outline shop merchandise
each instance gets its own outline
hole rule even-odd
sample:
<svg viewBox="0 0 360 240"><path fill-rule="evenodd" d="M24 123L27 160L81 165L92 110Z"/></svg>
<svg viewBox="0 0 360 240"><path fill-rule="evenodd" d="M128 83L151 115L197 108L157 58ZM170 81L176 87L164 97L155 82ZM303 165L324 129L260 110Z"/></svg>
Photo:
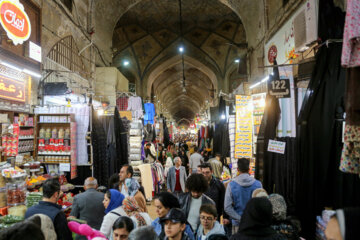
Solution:
<svg viewBox="0 0 360 240"><path fill-rule="evenodd" d="M143 117L143 106L141 97L135 97L131 96L128 101L128 106L127 111L131 111L132 113L132 117L135 119L139 119Z"/></svg>
<svg viewBox="0 0 360 240"><path fill-rule="evenodd" d="M118 111L127 111L128 109L128 105L129 97L125 96L124 96L117 98L116 103L117 109L118 107Z"/></svg>
<svg viewBox="0 0 360 240"><path fill-rule="evenodd" d="M142 126L143 126L141 121L139 120L133 120L130 125L129 150L129 160L131 165L136 166L143 164L142 157Z"/></svg>
<svg viewBox="0 0 360 240"><path fill-rule="evenodd" d="M152 192L154 191L154 187L153 185L154 181L153 180L153 176L151 170L151 165L149 164L143 164L136 167L140 168L139 169L141 173L141 181L143 188L144 186L145 194L145 198L148 199L152 199Z"/></svg>
<svg viewBox="0 0 360 240"><path fill-rule="evenodd" d="M11 156L15 156L17 155L19 151L18 146L19 148L19 137L20 129L18 124L2 124L2 146L4 149L2 154L9 157Z"/></svg>
<svg viewBox="0 0 360 240"><path fill-rule="evenodd" d="M360 125L360 103L359 99L360 93L360 67L356 67L352 68L347 68L346 70L345 99L346 119L346 123L352 125Z"/></svg>
<svg viewBox="0 0 360 240"><path fill-rule="evenodd" d="M360 2L356 0L347 0L347 5L345 23L343 39L343 46L342 51L341 62L342 66L347 67L360 67L360 23L359 25L360 19Z"/></svg>
<svg viewBox="0 0 360 240"><path fill-rule="evenodd" d="M145 111L144 120L144 124L147 125L148 123L153 124L154 124L154 119L156 114L155 109L155 107L153 103L145 103L144 105Z"/></svg>
<svg viewBox="0 0 360 240"><path fill-rule="evenodd" d="M344 134L344 144L341 157L340 170L344 172L350 173L357 174L360 176L360 126L355 126L346 124Z"/></svg>

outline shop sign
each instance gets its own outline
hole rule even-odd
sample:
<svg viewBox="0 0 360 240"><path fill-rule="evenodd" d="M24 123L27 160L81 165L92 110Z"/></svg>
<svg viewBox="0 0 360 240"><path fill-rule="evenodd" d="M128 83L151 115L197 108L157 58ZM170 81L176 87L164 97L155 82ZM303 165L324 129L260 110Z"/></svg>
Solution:
<svg viewBox="0 0 360 240"><path fill-rule="evenodd" d="M268 152L272 152L282 154L286 153L285 152L286 142L282 142L273 140L269 140L268 148Z"/></svg>
<svg viewBox="0 0 360 240"><path fill-rule="evenodd" d="M43 61L42 60L42 50L40 46L30 41L29 44L29 57L39 62Z"/></svg>
<svg viewBox="0 0 360 240"><path fill-rule="evenodd" d="M0 98L10 100L21 102L25 103L25 82L23 82L8 78L0 75Z"/></svg>
<svg viewBox="0 0 360 240"><path fill-rule="evenodd" d="M20 44L29 39L31 32L31 26L30 21L28 16L24 10L24 6L17 0L0 0L0 22L2 26L7 33L7 36L12 40L15 45Z"/></svg>
<svg viewBox="0 0 360 240"><path fill-rule="evenodd" d="M268 88L269 94L278 98L289 98L291 97L290 90L290 80L288 79L274 79L268 82Z"/></svg>
<svg viewBox="0 0 360 240"><path fill-rule="evenodd" d="M235 158L252 158L252 130L253 132L252 123L252 107L251 96L240 95L236 95L236 120L235 143Z"/></svg>

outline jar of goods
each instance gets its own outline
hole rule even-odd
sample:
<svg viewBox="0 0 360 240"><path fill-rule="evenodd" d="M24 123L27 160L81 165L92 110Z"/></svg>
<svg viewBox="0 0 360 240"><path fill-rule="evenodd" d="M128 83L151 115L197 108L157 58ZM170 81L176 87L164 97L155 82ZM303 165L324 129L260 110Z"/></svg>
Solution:
<svg viewBox="0 0 360 240"><path fill-rule="evenodd" d="M52 134L51 131L51 129L49 128L47 129L46 130L45 135L45 139L50 139Z"/></svg>
<svg viewBox="0 0 360 240"><path fill-rule="evenodd" d="M39 138L45 138L45 129L43 128L42 127L39 131Z"/></svg>
<svg viewBox="0 0 360 240"><path fill-rule="evenodd" d="M19 183L14 183L16 184L10 183L12 184L7 184L7 204L9 205L13 205L17 204L24 203L26 198L25 182L21 182Z"/></svg>
<svg viewBox="0 0 360 240"><path fill-rule="evenodd" d="M53 128L52 131L51 138L56 139L58 138L58 132L56 128Z"/></svg>
<svg viewBox="0 0 360 240"><path fill-rule="evenodd" d="M70 139L70 130L71 129L67 128L65 130L64 138L66 139Z"/></svg>
<svg viewBox="0 0 360 240"><path fill-rule="evenodd" d="M59 139L63 139L65 135L65 132L63 128L60 128L58 132L58 137Z"/></svg>

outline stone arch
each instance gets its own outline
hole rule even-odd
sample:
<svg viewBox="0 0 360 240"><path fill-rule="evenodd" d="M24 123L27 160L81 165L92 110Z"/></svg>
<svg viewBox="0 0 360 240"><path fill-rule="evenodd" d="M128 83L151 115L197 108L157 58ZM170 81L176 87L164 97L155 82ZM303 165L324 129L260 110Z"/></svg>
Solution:
<svg viewBox="0 0 360 240"><path fill-rule="evenodd" d="M155 68L154 68L146 79L144 79L143 86L143 92L145 96L150 97L151 95L151 87L157 77L167 69L181 62L181 55L177 55L165 61L160 64ZM209 68L199 61L191 57L185 55L184 57L184 61L188 64L198 69L208 76L216 90L218 89L218 79L215 73Z"/></svg>

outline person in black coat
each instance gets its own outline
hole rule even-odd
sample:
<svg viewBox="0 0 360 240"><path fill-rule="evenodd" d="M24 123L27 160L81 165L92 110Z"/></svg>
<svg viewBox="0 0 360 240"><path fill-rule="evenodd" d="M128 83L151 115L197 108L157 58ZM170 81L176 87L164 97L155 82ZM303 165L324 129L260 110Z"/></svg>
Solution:
<svg viewBox="0 0 360 240"><path fill-rule="evenodd" d="M232 236L229 240L286 240L287 238L279 234L271 228L272 218L272 204L268 199L264 197L258 198L252 198L247 204L244 210L240 223L238 233Z"/></svg>

